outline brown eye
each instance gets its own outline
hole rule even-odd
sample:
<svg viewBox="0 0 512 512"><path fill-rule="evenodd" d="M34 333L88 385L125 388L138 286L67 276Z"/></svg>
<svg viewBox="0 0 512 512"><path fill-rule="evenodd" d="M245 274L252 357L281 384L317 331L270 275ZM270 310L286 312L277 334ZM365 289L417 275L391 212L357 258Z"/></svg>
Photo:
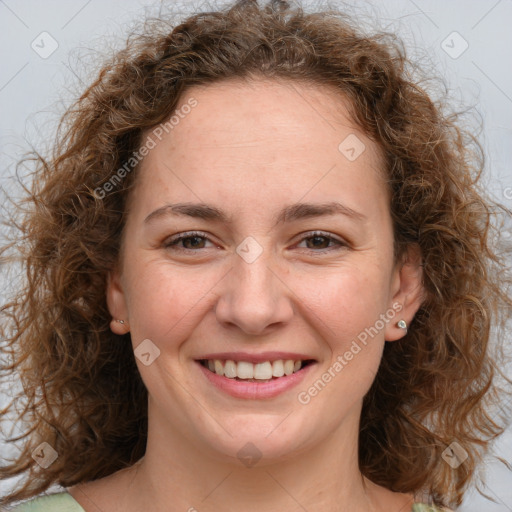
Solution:
<svg viewBox="0 0 512 512"><path fill-rule="evenodd" d="M314 253L331 252L329 251L342 249L347 247L347 244L341 240L339 240L329 234L321 232L314 232L303 238L300 243L306 242L306 246L305 248Z"/></svg>
<svg viewBox="0 0 512 512"><path fill-rule="evenodd" d="M308 240L308 248L315 249L324 249L328 247L331 240L327 237L323 236L313 236L315 237L310 237L306 240Z"/></svg>
<svg viewBox="0 0 512 512"><path fill-rule="evenodd" d="M208 248L205 244L209 241L208 237L203 233L193 233L184 233L171 238L165 241L163 245L166 249L175 250L189 250L191 251Z"/></svg>
<svg viewBox="0 0 512 512"><path fill-rule="evenodd" d="M191 237L186 237L181 239L180 242L182 242L184 247L188 249L192 249L203 248L204 244L204 240L203 237L195 236Z"/></svg>

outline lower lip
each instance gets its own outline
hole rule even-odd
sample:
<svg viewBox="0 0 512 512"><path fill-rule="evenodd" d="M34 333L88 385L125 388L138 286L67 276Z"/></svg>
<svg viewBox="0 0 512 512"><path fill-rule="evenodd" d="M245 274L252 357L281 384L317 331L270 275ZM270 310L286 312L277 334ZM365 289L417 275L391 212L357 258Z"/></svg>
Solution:
<svg viewBox="0 0 512 512"><path fill-rule="evenodd" d="M315 364L311 363L295 373L265 382L251 382L241 381L224 377L212 372L199 362L195 361L207 379L219 389L232 396L237 398L250 399L266 399L274 397L289 390L300 383Z"/></svg>

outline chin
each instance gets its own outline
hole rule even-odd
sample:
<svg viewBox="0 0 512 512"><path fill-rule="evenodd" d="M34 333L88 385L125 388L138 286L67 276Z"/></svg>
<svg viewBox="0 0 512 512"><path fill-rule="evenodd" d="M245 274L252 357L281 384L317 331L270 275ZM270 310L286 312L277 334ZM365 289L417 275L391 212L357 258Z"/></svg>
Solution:
<svg viewBox="0 0 512 512"><path fill-rule="evenodd" d="M217 428L214 437L211 436L213 430L209 430L203 440L209 444L214 451L231 463L241 464L250 467L267 465L286 460L293 457L314 444L314 430L308 431L297 424L295 420L283 422L283 416L256 414L248 414L229 419L224 422L219 419L221 425L229 425L228 432ZM283 424L287 423L285 430Z"/></svg>

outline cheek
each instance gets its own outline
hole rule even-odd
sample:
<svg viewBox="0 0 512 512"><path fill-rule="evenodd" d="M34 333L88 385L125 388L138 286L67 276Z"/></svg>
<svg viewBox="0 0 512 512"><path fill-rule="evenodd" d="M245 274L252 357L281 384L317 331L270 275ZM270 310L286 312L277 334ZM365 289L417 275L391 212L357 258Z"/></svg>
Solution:
<svg viewBox="0 0 512 512"><path fill-rule="evenodd" d="M342 350L346 346L362 332L374 326L380 315L386 313L389 291L386 287L385 274L374 266L375 272L364 271L360 268L348 265L334 269L330 272L308 278L302 273L296 277L295 282L290 286L296 293L304 307L304 314L314 322L316 328L329 343L333 351L337 349Z"/></svg>
<svg viewBox="0 0 512 512"><path fill-rule="evenodd" d="M210 297L209 292L213 294L218 277L216 272L206 272L198 267L194 269L181 267L155 261L145 263L141 265L134 265L127 275L130 285L127 294L129 298L128 308L130 317L134 321L129 323L134 341L146 338L157 340L168 343L169 339L182 336L193 329L195 317Z"/></svg>
<svg viewBox="0 0 512 512"><path fill-rule="evenodd" d="M315 418L321 417L325 420L324 428L328 430L339 425L349 410L361 401L372 385L379 367L385 342L381 316L386 313L387 297L384 274L364 272L347 267L314 282L309 280L302 290L301 297L305 312L309 310L308 321L312 322L311 329L319 339L319 344L323 346L324 357L319 372L304 384L298 392L297 399L300 405L306 407L311 423L315 423Z"/></svg>

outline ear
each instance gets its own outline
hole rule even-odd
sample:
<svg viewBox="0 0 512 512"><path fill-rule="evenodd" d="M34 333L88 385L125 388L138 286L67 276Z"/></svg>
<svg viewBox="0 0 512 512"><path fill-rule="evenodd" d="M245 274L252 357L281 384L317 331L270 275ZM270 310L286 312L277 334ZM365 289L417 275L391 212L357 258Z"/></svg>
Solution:
<svg viewBox="0 0 512 512"><path fill-rule="evenodd" d="M393 274L391 290L392 296L390 308L397 312L397 315L386 325L385 334L386 341L395 341L402 338L406 334L407 330L396 325L400 320L404 320L409 326L424 299L423 275L423 271L420 247L416 244L409 246L404 257L396 264Z"/></svg>
<svg viewBox="0 0 512 512"><path fill-rule="evenodd" d="M125 292L124 291L118 269L112 271L108 273L106 294L107 304L109 311L112 316L112 319L110 323L111 330L116 334L122 335L128 333L130 329L128 319L128 310L126 304Z"/></svg>

